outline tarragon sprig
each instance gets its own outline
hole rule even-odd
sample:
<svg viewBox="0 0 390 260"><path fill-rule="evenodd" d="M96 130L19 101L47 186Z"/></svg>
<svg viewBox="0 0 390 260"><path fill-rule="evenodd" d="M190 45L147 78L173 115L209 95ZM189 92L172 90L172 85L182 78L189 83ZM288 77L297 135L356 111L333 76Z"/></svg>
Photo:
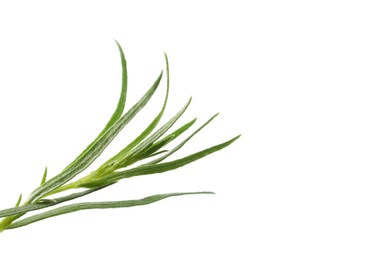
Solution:
<svg viewBox="0 0 390 260"><path fill-rule="evenodd" d="M112 185L123 179L138 176L160 173L176 169L209 155L226 147L235 141L239 135L225 142L173 161L162 162L182 147L195 135L213 120L218 114L213 116L179 144L170 150L164 150L167 145L190 129L195 122L196 118L183 125L170 133L166 134L183 114L191 103L191 99L169 120L159 128L155 130L163 115L167 104L170 87L170 79L168 58L165 54L166 66L166 92L163 104L159 112L143 132L122 150L104 163L97 169L84 177L72 182L77 175L87 169L100 155L109 144L149 101L160 84L163 74L163 70L149 89L139 101L124 114L127 92L127 63L122 47L116 42L120 53L122 68L122 85L120 97L115 111L106 125L96 138L87 147L84 151L61 172L47 181L47 167L45 170L40 185L33 191L25 202L21 204L22 196L19 197L15 207L0 211L0 232L6 229L12 229L24 226L42 220L60 215L88 209L114 208L129 207L149 204L169 197L193 194L214 194L210 192L196 192L174 193L155 195L138 200L93 202L76 203L59 207L27 217L21 218L26 214L34 211L56 206L56 205L82 197ZM69 190L81 188L85 190L61 197L51 198L52 195ZM129 167L139 161L146 161L135 167Z"/></svg>

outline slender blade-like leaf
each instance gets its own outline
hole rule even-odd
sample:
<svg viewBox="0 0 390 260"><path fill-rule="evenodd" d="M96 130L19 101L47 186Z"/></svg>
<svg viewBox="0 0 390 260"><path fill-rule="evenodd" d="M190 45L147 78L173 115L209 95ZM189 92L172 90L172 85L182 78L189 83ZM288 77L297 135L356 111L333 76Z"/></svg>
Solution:
<svg viewBox="0 0 390 260"><path fill-rule="evenodd" d="M120 53L122 69L122 86L119 100L116 109L112 115L110 119L104 128L95 139L94 141L90 143L78 157L64 169L64 171L68 168L72 167L72 166L78 162L80 158L82 158L85 154L89 152L90 147L96 143L99 138L121 117L125 107L127 95L128 76L127 73L127 64L125 56L122 48L118 42L116 40L116 43Z"/></svg>
<svg viewBox="0 0 390 260"><path fill-rule="evenodd" d="M19 207L20 204L22 199L22 194L20 194L20 195L15 206L15 207Z"/></svg>
<svg viewBox="0 0 390 260"><path fill-rule="evenodd" d="M147 149L142 156L142 157L146 156L147 157L152 154L155 155L157 155L152 153L154 153L174 140L187 130L196 122L196 118L191 121L187 123L170 134L166 136L162 139L156 142Z"/></svg>
<svg viewBox="0 0 390 260"><path fill-rule="evenodd" d="M197 118L194 118L194 119L180 127L174 131L173 132L162 139L161 140L161 141L156 142L156 144L157 146L159 142L165 142L168 138L171 141L175 140L178 137L186 131L196 122Z"/></svg>
<svg viewBox="0 0 390 260"><path fill-rule="evenodd" d="M99 135L100 136L106 131L118 120L119 120L123 113L125 107L127 95L128 79L127 68L127 64L126 60L125 55L121 46L117 41L115 41L118 47L120 53L122 68L122 87L119 100L116 109L105 127L101 132Z"/></svg>
<svg viewBox="0 0 390 260"><path fill-rule="evenodd" d="M211 192L188 192L186 193L178 193L162 194L151 196L138 200L115 201L101 202L91 202L79 203L60 207L52 210L23 219L14 223L10 225L7 229L12 229L28 225L38 221L57 216L74 212L84 210L96 209L117 208L121 208L139 206L153 203L170 197L186 195L203 194L215 194Z"/></svg>
<svg viewBox="0 0 390 260"><path fill-rule="evenodd" d="M47 172L48 170L46 166L45 169L40 185L41 187L46 181L47 176Z"/></svg>
<svg viewBox="0 0 390 260"><path fill-rule="evenodd" d="M72 167L66 169L58 175L48 181L43 185L32 192L28 201L28 202L32 202L38 199L44 195L52 191L58 187L64 184L73 178L79 173L88 167L103 151L111 142L116 136L134 117L146 104L150 99L159 85L162 75L162 71L161 73L153 85L139 101L121 118L110 127L89 149L83 156L79 158L77 162L72 165Z"/></svg>
<svg viewBox="0 0 390 260"><path fill-rule="evenodd" d="M128 178L136 176L153 174L157 173L161 173L179 168L204 157L220 150L228 146L240 137L240 135L228 141L214 146L193 154L180 159L169 162L157 164L145 164L135 168L114 173L110 175L101 178L97 180L86 183L81 183L79 187L85 187L90 188L97 187L121 180L121 179Z"/></svg>
<svg viewBox="0 0 390 260"><path fill-rule="evenodd" d="M191 97L189 100L181 110L165 124L149 137L142 142L136 147L132 150L126 155L124 157L121 161L118 162L118 168L120 168L125 167L141 158L141 157L137 155L144 153L146 149L147 149L159 138L167 131L173 126L173 125L183 114L191 103Z"/></svg>
<svg viewBox="0 0 390 260"><path fill-rule="evenodd" d="M188 137L178 145L170 151L164 155L148 163L151 164L157 164L157 163L162 161L177 151L181 148L194 136L199 132L206 126L216 117L218 116L218 113L213 116L205 123L195 131Z"/></svg>
<svg viewBox="0 0 390 260"><path fill-rule="evenodd" d="M97 170L96 175L99 175L99 172L104 172L108 165L110 165L114 162L124 157L136 146L150 134L155 128L161 119L164 113L167 103L169 94L170 86L170 81L169 64L167 55L165 53L167 82L166 93L163 105L159 113L149 125L138 137L122 150L117 154L102 165L98 171Z"/></svg>

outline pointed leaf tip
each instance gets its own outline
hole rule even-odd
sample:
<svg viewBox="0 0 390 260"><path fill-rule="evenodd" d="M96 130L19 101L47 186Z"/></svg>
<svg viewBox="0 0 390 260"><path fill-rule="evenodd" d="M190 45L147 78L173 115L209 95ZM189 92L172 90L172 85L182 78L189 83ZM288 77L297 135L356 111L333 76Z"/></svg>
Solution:
<svg viewBox="0 0 390 260"><path fill-rule="evenodd" d="M41 187L46 181L47 176L47 172L48 170L46 166L45 169L40 185Z"/></svg>
<svg viewBox="0 0 390 260"><path fill-rule="evenodd" d="M15 207L19 207L20 204L22 199L22 195L21 193L15 206Z"/></svg>

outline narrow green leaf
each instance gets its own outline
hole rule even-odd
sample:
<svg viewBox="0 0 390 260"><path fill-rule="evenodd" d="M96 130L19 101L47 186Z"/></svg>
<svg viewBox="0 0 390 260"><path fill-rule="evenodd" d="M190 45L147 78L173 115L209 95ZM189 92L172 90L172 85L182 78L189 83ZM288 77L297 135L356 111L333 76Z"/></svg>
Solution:
<svg viewBox="0 0 390 260"><path fill-rule="evenodd" d="M45 169L40 185L41 186L46 182L47 174L47 170L48 170L46 166Z"/></svg>
<svg viewBox="0 0 390 260"><path fill-rule="evenodd" d="M196 119L196 118L191 121L187 123L173 132L162 139L156 142L147 149L142 156L142 157L146 156L149 157L149 155L154 153L174 140L187 130L195 123Z"/></svg>
<svg viewBox="0 0 390 260"><path fill-rule="evenodd" d="M116 182L122 179L136 176L153 174L160 173L176 169L190 163L200 159L204 157L222 149L228 146L240 137L240 135L228 141L193 154L180 159L169 162L157 164L145 164L135 168L127 170L116 172L110 175L101 178L97 180L82 184L79 186L89 188L98 187L102 185L106 185L110 183Z"/></svg>
<svg viewBox="0 0 390 260"><path fill-rule="evenodd" d="M124 158L130 151L149 135L155 128L161 119L164 113L167 103L169 94L170 86L170 81L169 64L167 55L165 53L166 66L167 84L166 93L163 105L159 113L149 125L138 137L122 150L117 154L106 162L100 167L101 171L97 171L96 175L99 175L99 172L104 172L106 167L114 162Z"/></svg>
<svg viewBox="0 0 390 260"><path fill-rule="evenodd" d="M183 114L191 103L191 97L189 100L181 110L165 124L149 137L147 138L136 147L127 154L123 156L123 158L117 163L118 167L117 166L118 169L129 165L140 158L138 155L142 154L147 149L159 138L167 131L172 127L172 126Z"/></svg>
<svg viewBox="0 0 390 260"><path fill-rule="evenodd" d="M161 73L153 85L139 101L121 118L110 127L80 158L73 162L71 167L66 168L63 172L46 182L45 184L33 191L28 200L28 202L32 202L40 198L46 194L52 191L58 187L66 183L88 167L103 151L111 142L116 136L134 117L146 104L150 99L159 85L162 75L162 71Z"/></svg>
<svg viewBox="0 0 390 260"><path fill-rule="evenodd" d="M218 113L213 116L205 123L195 131L188 137L178 145L169 152L161 157L158 158L148 163L151 164L156 164L162 161L177 151L181 148L194 136L199 132L206 126L216 117L219 115Z"/></svg>
<svg viewBox="0 0 390 260"><path fill-rule="evenodd" d="M158 144L159 142L163 142L167 140L168 138L171 142L172 141L178 137L183 133L186 131L196 122L197 118L196 118L185 124L170 134L165 137L160 141L155 144Z"/></svg>
<svg viewBox="0 0 390 260"><path fill-rule="evenodd" d="M138 200L115 201L101 202L91 202L79 203L60 207L52 210L23 219L14 223L10 225L7 229L12 229L24 226L49 218L78 211L85 210L96 209L119 208L139 206L153 203L170 197L186 195L203 194L215 194L211 192L189 192L187 193L178 193L162 194L151 196Z"/></svg>
<svg viewBox="0 0 390 260"><path fill-rule="evenodd" d="M28 204L23 206L1 210L0 213L0 218L22 214L24 214L28 212L38 210L59 204L68 201L84 196L102 189L108 187L109 185L101 187L94 189L90 189L80 192L75 193L65 196L53 199L43 199L38 201L33 204Z"/></svg>
<svg viewBox="0 0 390 260"><path fill-rule="evenodd" d="M20 204L22 199L22 195L21 193L15 206L15 207L19 207Z"/></svg>
<svg viewBox="0 0 390 260"><path fill-rule="evenodd" d="M182 107L180 111L165 124L149 137L132 150L132 154L137 154L142 152L148 147L149 147L159 138L174 125L174 124L184 113L190 104L192 99L191 97L186 104Z"/></svg>
<svg viewBox="0 0 390 260"><path fill-rule="evenodd" d="M126 60L125 55L121 46L117 41L115 41L118 47L120 53L122 69L122 87L119 100L115 111L114 112L109 121L105 127L101 132L99 135L100 136L106 131L118 120L119 120L123 113L125 107L127 95L128 80L127 69L127 64Z"/></svg>
<svg viewBox="0 0 390 260"><path fill-rule="evenodd" d="M119 43L115 41L119 50L121 59L122 71L122 86L119 100L116 109L112 115L110 119L104 128L95 139L94 141L90 143L78 157L70 164L64 169L64 171L69 168L73 166L81 158L87 153L88 153L92 145L94 145L101 136L120 118L124 110L126 102L127 92L128 79L127 72L127 64L125 56L122 48Z"/></svg>
<svg viewBox="0 0 390 260"><path fill-rule="evenodd" d="M160 149L165 146L170 142L174 140L174 137L171 136L170 138L167 138L158 142L157 142L152 145L147 149L140 156L140 157L144 158L143 157L147 156L156 152Z"/></svg>

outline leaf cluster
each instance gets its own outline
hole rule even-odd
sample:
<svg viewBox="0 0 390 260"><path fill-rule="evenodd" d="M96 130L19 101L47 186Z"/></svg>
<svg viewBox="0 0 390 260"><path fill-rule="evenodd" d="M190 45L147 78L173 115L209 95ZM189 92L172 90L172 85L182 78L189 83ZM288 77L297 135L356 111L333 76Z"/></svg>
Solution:
<svg viewBox="0 0 390 260"><path fill-rule="evenodd" d="M126 58L120 44L116 42L120 53L122 69L122 85L120 97L116 108L108 122L95 139L85 148L83 152L57 175L48 180L46 167L39 187L34 190L22 205L22 196L19 197L15 207L0 211L0 231L21 227L42 220L60 215L88 209L114 208L129 207L149 204L169 197L193 194L212 194L212 192L193 192L164 194L156 195L137 200L94 202L77 203L59 207L38 214L23 218L25 214L50 207L82 197L112 185L123 179L144 175L161 173L179 168L222 149L234 142L239 136L233 138L225 142L181 158L166 162L165 160L180 149L193 137L213 120L218 114L213 116L173 148L169 150L165 149L167 145L186 132L195 124L196 118L188 122L169 133L168 132L185 112L191 102L191 97L178 112L164 124L158 128L157 127L162 118L168 101L170 86L169 65L167 55L165 55L166 65L166 90L164 102L159 112L144 130L130 143L119 152L96 169L84 177L74 181L75 177L87 169L102 153L105 149L120 132L137 114L149 101L160 84L163 76L163 70L158 76L156 80L143 96L124 114L125 109L128 79ZM55 194L74 189L84 189L63 197L51 198ZM139 161L139 166L132 166Z"/></svg>

